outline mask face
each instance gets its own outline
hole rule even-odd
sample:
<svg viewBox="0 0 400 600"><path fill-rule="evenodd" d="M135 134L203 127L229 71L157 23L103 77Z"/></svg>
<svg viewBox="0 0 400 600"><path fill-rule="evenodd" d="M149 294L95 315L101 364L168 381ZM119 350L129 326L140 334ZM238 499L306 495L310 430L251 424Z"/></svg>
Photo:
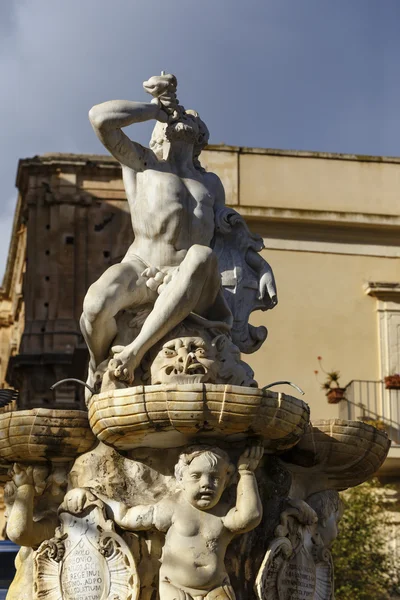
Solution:
<svg viewBox="0 0 400 600"><path fill-rule="evenodd" d="M182 337L165 343L154 360L151 367L151 384L174 383L184 384L191 383L203 383L208 382L214 379L217 369L216 352L212 344L200 337Z"/></svg>

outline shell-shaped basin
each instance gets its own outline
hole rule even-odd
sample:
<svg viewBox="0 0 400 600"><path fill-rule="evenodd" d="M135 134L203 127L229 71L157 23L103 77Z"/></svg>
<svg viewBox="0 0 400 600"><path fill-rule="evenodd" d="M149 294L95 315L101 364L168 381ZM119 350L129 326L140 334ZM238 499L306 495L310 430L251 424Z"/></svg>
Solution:
<svg viewBox="0 0 400 600"><path fill-rule="evenodd" d="M66 462L91 449L96 441L90 428L86 411L36 408L29 410L14 411L0 414L0 461L4 463L23 462L46 462L50 460L54 462Z"/></svg>
<svg viewBox="0 0 400 600"><path fill-rule="evenodd" d="M333 420L318 420L307 426L306 430L298 445L282 456L282 458L291 470L301 467L311 470L309 476L313 478L312 472L316 471L325 477L330 488L339 490L358 485L369 478L380 468L387 456L391 443L386 433L372 426L361 421Z"/></svg>
<svg viewBox="0 0 400 600"><path fill-rule="evenodd" d="M245 439L249 434L263 438L265 449L273 451L285 450L298 442L309 421L309 407L302 400L280 393L248 387L212 384L161 385L141 386L104 392L92 397L89 404L89 421L93 431L99 440L120 450L128 450L138 447L177 447L203 438L222 439L229 442Z"/></svg>

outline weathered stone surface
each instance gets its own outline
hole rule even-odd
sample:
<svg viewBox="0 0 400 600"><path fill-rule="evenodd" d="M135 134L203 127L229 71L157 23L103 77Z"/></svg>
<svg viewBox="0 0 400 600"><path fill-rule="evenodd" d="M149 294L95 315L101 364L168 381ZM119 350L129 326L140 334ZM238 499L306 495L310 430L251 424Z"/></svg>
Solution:
<svg viewBox="0 0 400 600"><path fill-rule="evenodd" d="M42 464L31 465L15 463L9 471L9 480L5 487L5 498L7 523L6 532L9 539L21 546L16 558L15 564L17 572L8 594L8 600L32 600L34 576L33 569L33 561L35 550L43 541L52 537L59 523L57 510L64 497L67 484L67 465L55 463L51 466Z"/></svg>
<svg viewBox="0 0 400 600"><path fill-rule="evenodd" d="M337 492L327 491L313 496L305 502L298 500L287 500L287 505L280 516L280 525L276 527L274 539L270 543L256 580L255 589L259 600L332 600L334 587L332 558L329 550L337 534L337 524L341 517L343 509Z"/></svg>
<svg viewBox="0 0 400 600"><path fill-rule="evenodd" d="M115 499L115 493L111 498L84 488L76 488L67 493L60 514L66 511L83 519L86 509L93 505L98 505L99 497L111 512L114 522L123 529L134 532L155 529L165 534L160 573L160 598L169 598L183 594L233 598L234 594L224 562L227 545L235 535L246 533L258 525L262 516L262 506L254 473L264 452L262 446L258 444L246 449L239 457L236 469L229 456L225 451L215 446L193 446L185 448L180 454L174 469L174 488L157 502L149 504L127 504ZM84 525L86 536L79 532L80 554L88 547L88 525ZM235 495L222 497L237 472L237 490ZM67 568L68 554L61 558L61 572ZM97 571L104 570L98 557ZM64 591L70 584L70 579L61 586ZM97 547L101 548L101 537L97 535ZM98 590L100 599L104 587ZM50 569L46 563L46 574ZM81 523L88 522L86 517ZM35 560L38 565L38 554ZM48 554L46 543L44 548Z"/></svg>
<svg viewBox="0 0 400 600"><path fill-rule="evenodd" d="M207 320L191 315L166 335L147 352L139 367L135 371L133 385L182 384L201 383L221 383L257 387L252 369L240 359L240 351L227 334L211 327ZM138 334L149 311L134 312L126 310L117 316L118 332L114 342L115 346L127 346ZM99 389L101 380L100 392L130 387L127 383L113 376L108 369L108 361L105 362L97 368L96 375L99 379L95 387Z"/></svg>
<svg viewBox="0 0 400 600"><path fill-rule="evenodd" d="M360 421L346 421L336 419L330 420L317 421L307 427L306 431L296 448L283 455L282 459L292 475L292 484L293 494L304 499L310 494L329 489L342 490L359 484L371 477L382 465L388 453L391 443L386 433Z"/></svg>
<svg viewBox="0 0 400 600"><path fill-rule="evenodd" d="M47 409L35 409L9 412L0 414L0 460L11 462L46 462L50 460L57 462L67 462L73 459L78 455L87 451L94 445L95 439L90 429L86 411Z"/></svg>
<svg viewBox="0 0 400 600"><path fill-rule="evenodd" d="M218 438L228 441L242 440L249 436L260 436L266 448L272 450L283 450L296 444L303 433L309 418L308 406L302 401L296 398L267 390L236 386L205 384L190 384L186 385L175 385L141 386L108 392L93 396L89 403L89 421L94 433L100 440L121 450L127 450L139 446L166 447L183 445L193 439Z"/></svg>
<svg viewBox="0 0 400 600"><path fill-rule="evenodd" d="M44 542L35 553L34 562L34 600L40 600L44 598L48 600L101 600L106 598L117 600L137 600L139 593L139 582L134 559L127 544L114 530L113 522L105 519L104 506L93 498L93 503L88 502L80 515L72 515L60 508L60 525L55 538Z"/></svg>

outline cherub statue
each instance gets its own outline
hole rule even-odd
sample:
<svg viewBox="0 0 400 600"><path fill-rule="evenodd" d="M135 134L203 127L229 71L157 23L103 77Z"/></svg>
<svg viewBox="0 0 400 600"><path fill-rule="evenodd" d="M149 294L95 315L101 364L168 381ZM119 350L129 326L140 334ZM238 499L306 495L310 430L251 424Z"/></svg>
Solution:
<svg viewBox="0 0 400 600"><path fill-rule="evenodd" d="M338 525L343 515L344 510L344 506L339 494L336 490L326 490L310 495L305 502L314 510L318 517L317 532L325 548L330 549L338 534Z"/></svg>
<svg viewBox="0 0 400 600"><path fill-rule="evenodd" d="M57 510L63 499L67 483L66 471L64 466L55 467L50 471L46 465L30 465L15 463L11 470L12 480L7 483L4 490L7 523L6 532L9 539L15 543L21 546L15 561L17 573L12 583L7 596L8 600L31 599L33 592L33 551L45 540L49 539L54 535L58 522Z"/></svg>
<svg viewBox="0 0 400 600"><path fill-rule="evenodd" d="M11 470L12 480L5 485L5 501L7 509L7 523L6 532L10 540L19 545L36 548L45 540L52 537L58 524L57 509L63 499L67 483L65 470L64 466L56 467L50 472L46 465L28 465L15 463Z"/></svg>
<svg viewBox="0 0 400 600"><path fill-rule="evenodd" d="M325 491L311 495L306 501L298 498L287 498L285 508L280 515L280 523L274 530L275 537L269 544L255 582L255 590L259 600L267 600L271 598L290 598L303 596L313 600L332 599L334 587L332 558L328 549L337 533L334 515L339 513L339 508L337 492Z"/></svg>
<svg viewBox="0 0 400 600"><path fill-rule="evenodd" d="M226 452L217 447L203 446L193 446L186 449L180 456L175 468L177 492L152 505L141 505L129 507L120 502L101 496L102 501L112 510L114 521L122 528L129 531L149 530L154 528L166 533L165 543L162 554L159 581L160 600L201 600L234 600L235 596L224 563L226 548L234 536L250 531L261 522L262 508L254 472L263 454L263 446L253 445L240 456L237 466L239 480L237 486L236 503L233 508L221 498L236 471ZM67 494L64 505L70 512L82 512L89 497L93 499L91 492L84 489L76 489Z"/></svg>

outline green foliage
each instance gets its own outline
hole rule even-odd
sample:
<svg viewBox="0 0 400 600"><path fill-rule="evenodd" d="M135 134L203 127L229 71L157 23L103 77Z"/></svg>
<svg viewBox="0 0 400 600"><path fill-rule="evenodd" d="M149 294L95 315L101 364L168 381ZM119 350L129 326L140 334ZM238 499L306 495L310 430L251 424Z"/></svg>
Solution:
<svg viewBox="0 0 400 600"><path fill-rule="evenodd" d="M384 508L382 498L377 489L378 482L374 480L347 491L342 497L346 506L344 514L339 526L340 532L332 551L335 570L335 600L386 600L392 598L391 594L397 590L398 581L387 544L386 539Z"/></svg>
<svg viewBox="0 0 400 600"><path fill-rule="evenodd" d="M339 380L340 376L340 372L336 370L333 370L329 372L325 370L322 364L322 357L318 355L317 359L320 365L322 371L326 376L325 382L321 385L321 389L329 391L330 390L337 387L340 387ZM318 377L318 370L315 370L314 373Z"/></svg>
<svg viewBox="0 0 400 600"><path fill-rule="evenodd" d="M332 371L332 372L328 372L328 377L330 380L330 382L334 382L338 384L339 384L340 371Z"/></svg>

